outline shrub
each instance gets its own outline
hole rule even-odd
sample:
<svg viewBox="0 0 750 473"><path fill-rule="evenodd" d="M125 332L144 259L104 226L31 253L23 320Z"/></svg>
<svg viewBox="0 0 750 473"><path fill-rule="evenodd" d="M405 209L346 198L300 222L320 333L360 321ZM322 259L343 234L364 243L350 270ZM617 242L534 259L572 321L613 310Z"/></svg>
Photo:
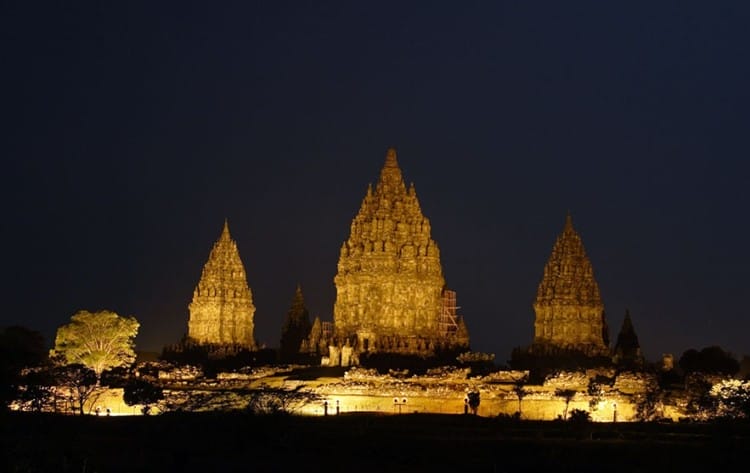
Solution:
<svg viewBox="0 0 750 473"><path fill-rule="evenodd" d="M573 409L570 413L569 418L569 422L577 424L584 424L590 422L590 412L580 409Z"/></svg>

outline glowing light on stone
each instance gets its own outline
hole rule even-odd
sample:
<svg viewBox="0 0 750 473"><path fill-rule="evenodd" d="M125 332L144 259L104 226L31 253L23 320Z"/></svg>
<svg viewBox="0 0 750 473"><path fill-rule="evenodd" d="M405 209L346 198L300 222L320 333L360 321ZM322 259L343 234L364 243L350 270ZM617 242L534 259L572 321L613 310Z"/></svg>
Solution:
<svg viewBox="0 0 750 473"><path fill-rule="evenodd" d="M430 353L438 346L460 343L468 346L468 334L464 331L465 340L458 342L456 336L450 337L441 332L439 321L442 308L442 292L446 282L443 277L438 245L431 237L430 220L423 216L413 183L407 190L398 163L395 149L389 149L376 188L369 187L358 212L351 225L349 238L342 244L335 283L337 294L334 310L334 332L339 344L346 344L331 357L345 357L347 348L353 348L354 352L379 351L405 353Z"/></svg>
<svg viewBox="0 0 750 473"><path fill-rule="evenodd" d="M256 347L254 337L254 308L251 291L248 285L244 267L240 257L236 243L231 237L226 220L221 235L214 245L194 293L192 302L189 306L190 316L188 327L188 337L197 343L238 345L252 349Z"/></svg>
<svg viewBox="0 0 750 473"><path fill-rule="evenodd" d="M604 317L604 308L591 263L585 251L581 238L573 227L572 218L568 214L562 233L558 236L549 259L544 269L543 277L538 287L537 296L533 306L536 315L534 349L576 349L591 355L608 355L607 329Z"/></svg>

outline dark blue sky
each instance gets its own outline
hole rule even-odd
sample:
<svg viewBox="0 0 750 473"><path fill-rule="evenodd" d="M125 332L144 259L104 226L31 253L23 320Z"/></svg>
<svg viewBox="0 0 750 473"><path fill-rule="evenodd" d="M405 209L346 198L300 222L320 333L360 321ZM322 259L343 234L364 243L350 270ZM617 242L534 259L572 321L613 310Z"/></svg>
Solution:
<svg viewBox="0 0 750 473"><path fill-rule="evenodd" d="M297 282L302 284L310 312L330 320L335 294L333 283L339 251L369 182L376 181L388 146L396 146L406 181L413 181L442 253L445 280L456 291L476 350L494 352L503 363L514 346L530 344L533 332L532 302L545 264L568 209L590 255L615 337L627 307L648 358L716 344L739 355L750 354L748 178L750 107L750 9L745 2L518 2L339 2L298 2L176 3L170 6L132 3L26 2L0 7L2 114L3 302L0 324L20 324L43 331L51 343L55 329L78 310L108 308L140 319L139 349L157 349L185 334L191 293L226 216L239 247L256 303L256 338L275 346Z"/></svg>

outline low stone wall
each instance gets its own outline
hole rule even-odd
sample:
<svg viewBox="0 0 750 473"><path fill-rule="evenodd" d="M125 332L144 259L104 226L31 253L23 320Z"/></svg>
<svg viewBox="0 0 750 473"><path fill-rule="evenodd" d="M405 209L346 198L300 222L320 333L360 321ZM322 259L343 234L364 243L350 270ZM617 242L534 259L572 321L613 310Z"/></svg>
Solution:
<svg viewBox="0 0 750 473"><path fill-rule="evenodd" d="M192 397L191 410L197 405L199 410L226 409L241 409L246 406L249 395L256 390L293 389L310 392L315 399L296 411L303 414L321 415L325 412L324 401L328 403L328 414L335 414L337 405L340 413L369 412L386 414L423 413L460 414L467 411L466 401L468 392L478 392L480 396L478 415L492 417L503 415L512 416L519 411L518 387L523 389L520 410L523 419L553 420L576 409L588 411L593 421L636 421L636 403L650 390L655 389L655 379L649 375L626 373L614 378L599 373L565 372L548 377L541 385L518 385L519 381L528 379L528 373L521 371L498 372L484 377L469 377L469 370L447 368L429 371L425 376L409 376L408 372L394 372L385 375L359 368L350 370L341 378L287 379L294 370L265 368L242 373L222 373L215 379L186 380L184 376L166 376L158 380L173 408L179 408L183 400ZM122 399L122 389L103 389L86 404L86 412L104 415L108 408L111 415L141 415L140 406L126 406ZM679 420L684 414L686 401L684 392L668 392L657 407L658 416ZM588 393L590 379L604 380L592 394ZM563 397L566 390L575 392L567 405ZM64 406L60 412L71 409Z"/></svg>
<svg viewBox="0 0 750 473"><path fill-rule="evenodd" d="M333 412L332 407L338 402L341 412L409 413L429 413L460 414L465 412L466 386L456 386L419 390L405 382L404 385L362 386L328 385L317 388L315 392L329 402L329 414ZM604 396L594 406L590 405L591 397L583 393L577 393L567 407L568 414L575 409L589 411L593 421L635 421L635 407L631 397L613 393ZM566 408L564 399L556 396L553 390L538 386L527 386L529 393L521 400L521 415L523 419L544 420L552 420L563 416ZM477 415L488 417L503 415L513 416L519 409L518 397L510 390L473 386L470 390L477 390L480 394L480 403ZM323 414L323 401L303 410L308 414Z"/></svg>

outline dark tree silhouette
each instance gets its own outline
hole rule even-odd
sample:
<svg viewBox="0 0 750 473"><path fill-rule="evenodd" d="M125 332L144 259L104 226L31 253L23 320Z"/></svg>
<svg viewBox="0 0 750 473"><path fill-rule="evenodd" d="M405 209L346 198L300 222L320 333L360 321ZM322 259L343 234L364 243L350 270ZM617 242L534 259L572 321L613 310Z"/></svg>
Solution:
<svg viewBox="0 0 750 473"><path fill-rule="evenodd" d="M750 356L744 355L741 359L739 363L740 369L737 375L741 378L746 380L750 380Z"/></svg>
<svg viewBox="0 0 750 473"><path fill-rule="evenodd" d="M96 373L92 370L80 364L70 364L56 367L53 371L53 375L58 386L64 386L66 395L72 411L78 412L80 415L84 415L86 403L91 400L94 400L99 396L100 390Z"/></svg>
<svg viewBox="0 0 750 473"><path fill-rule="evenodd" d="M522 413L522 400L530 392L524 388L528 379L525 378L521 378L516 380L513 387L513 391L516 396L518 400L518 416L520 420Z"/></svg>
<svg viewBox="0 0 750 473"><path fill-rule="evenodd" d="M662 393L657 384L652 386L648 386L644 392L640 393L636 396L636 414L635 416L638 421L645 422L655 420L659 414L659 406L661 402Z"/></svg>
<svg viewBox="0 0 750 473"><path fill-rule="evenodd" d="M15 367L20 368L31 366L37 366L43 362L47 357L47 351L44 338L39 332L20 326L13 326L0 329L0 353L3 365L10 364Z"/></svg>
<svg viewBox="0 0 750 473"><path fill-rule="evenodd" d="M556 389L555 394L557 397L561 397L565 402L565 406L563 414L563 420L567 420L567 415L569 404L575 395L576 391L572 389Z"/></svg>
<svg viewBox="0 0 750 473"><path fill-rule="evenodd" d="M252 390L248 392L248 402L246 410L248 413L258 415L270 415L291 414L306 404L319 401L321 396L306 390L300 385L292 389L274 388L263 384L259 389Z"/></svg>
<svg viewBox="0 0 750 473"><path fill-rule="evenodd" d="M46 360L47 352L43 336L38 332L19 326L12 326L0 329L0 409L6 408L10 402L18 397L18 392L21 375L21 369L38 366Z"/></svg>
<svg viewBox="0 0 750 473"><path fill-rule="evenodd" d="M311 325L308 311L305 306L304 299L300 285L298 285L296 289L295 295L283 325L280 343L280 360L286 362L292 362L299 359L302 342L309 336L311 329Z"/></svg>
<svg viewBox="0 0 750 473"><path fill-rule="evenodd" d="M718 408L718 400L710 394L712 383L700 375L686 376L685 385L685 389L687 397L686 413L695 420L705 421L715 416Z"/></svg>
<svg viewBox="0 0 750 473"><path fill-rule="evenodd" d="M578 424L584 424L588 423L591 419L590 413L588 411L580 409L573 409L570 413L570 418L568 419L571 423Z"/></svg>
<svg viewBox="0 0 750 473"><path fill-rule="evenodd" d="M132 379L133 373L132 367L127 367L123 366L110 369L103 372L100 381L100 385L112 388L124 388L127 383Z"/></svg>
<svg viewBox="0 0 750 473"><path fill-rule="evenodd" d="M23 410L29 410L35 412L40 412L51 405L54 397L54 388L56 381L49 367L41 367L27 370L26 370L20 378L19 387L16 399Z"/></svg>
<svg viewBox="0 0 750 473"><path fill-rule="evenodd" d="M128 406L141 405L141 410L144 415L148 415L152 406L164 398L163 390L158 386L146 380L140 379L133 379L124 386L123 399Z"/></svg>
<svg viewBox="0 0 750 473"><path fill-rule="evenodd" d="M472 391L467 393L466 401L468 406L472 412L472 414L476 415L481 401L480 397L480 393L477 391Z"/></svg>
<svg viewBox="0 0 750 473"><path fill-rule="evenodd" d="M683 353L678 363L679 365L686 374L698 372L714 374L733 375L739 371L740 366L738 360L718 346L710 346L704 348L699 352L694 349L689 349Z"/></svg>

